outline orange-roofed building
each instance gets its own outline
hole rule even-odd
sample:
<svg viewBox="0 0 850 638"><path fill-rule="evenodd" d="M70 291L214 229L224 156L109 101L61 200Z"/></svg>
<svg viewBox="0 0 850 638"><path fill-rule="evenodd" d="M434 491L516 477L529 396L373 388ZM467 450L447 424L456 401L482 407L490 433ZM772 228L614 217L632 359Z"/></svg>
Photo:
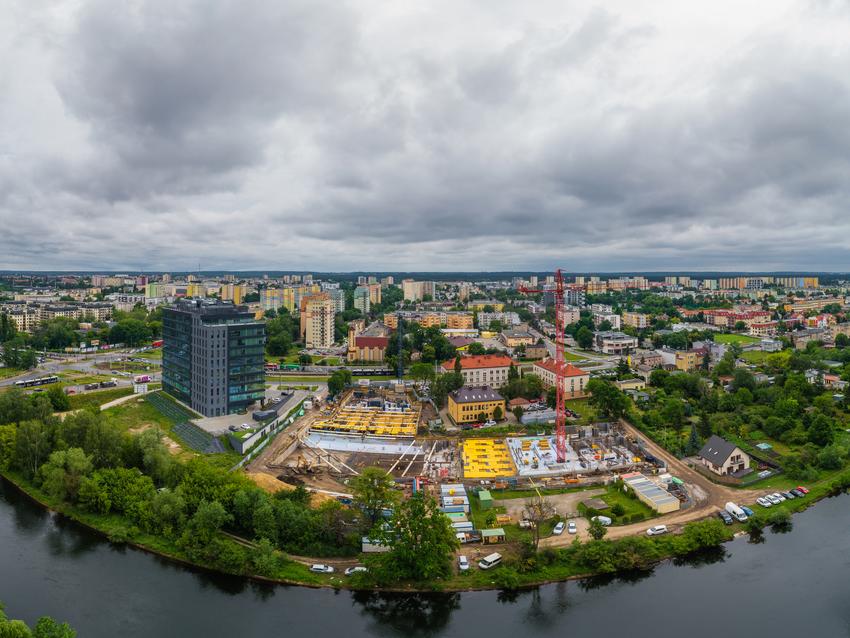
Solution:
<svg viewBox="0 0 850 638"><path fill-rule="evenodd" d="M565 399L573 399L584 398L590 395L587 388L590 378L590 374L578 367L568 363L562 363L564 370L563 389ZM556 381L557 363L554 359L548 358L533 364L533 373L539 376L546 387L553 387Z"/></svg>
<svg viewBox="0 0 850 638"><path fill-rule="evenodd" d="M492 354L488 355L467 356L461 357L461 372L465 385L488 385L492 387L499 387L508 382L508 374L512 361L509 356ZM442 363L442 371L446 373L454 371L455 359Z"/></svg>

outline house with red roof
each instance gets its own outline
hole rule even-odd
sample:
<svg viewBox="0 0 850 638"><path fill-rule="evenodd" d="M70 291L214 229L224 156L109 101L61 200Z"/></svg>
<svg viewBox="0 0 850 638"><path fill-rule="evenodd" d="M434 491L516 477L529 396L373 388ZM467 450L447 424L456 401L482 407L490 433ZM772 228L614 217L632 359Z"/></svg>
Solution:
<svg viewBox="0 0 850 638"><path fill-rule="evenodd" d="M590 380L590 374L578 367L569 363L563 362L563 390L565 399L574 399L589 397L587 386ZM555 386L558 364L553 358L548 358L533 364L533 373L539 376L547 388Z"/></svg>
<svg viewBox="0 0 850 638"><path fill-rule="evenodd" d="M505 355L493 354L489 355L461 356L461 372L465 385L475 386L488 385L492 387L499 387L507 383L509 370L512 363L511 358ZM443 373L454 372L455 360L453 359L442 363L441 367Z"/></svg>

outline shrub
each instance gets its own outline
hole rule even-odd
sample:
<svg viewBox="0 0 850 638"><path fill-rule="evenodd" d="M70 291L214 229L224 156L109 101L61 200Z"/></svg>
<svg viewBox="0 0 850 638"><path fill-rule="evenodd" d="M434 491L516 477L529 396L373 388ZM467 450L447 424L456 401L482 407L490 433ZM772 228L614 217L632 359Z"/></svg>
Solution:
<svg viewBox="0 0 850 638"><path fill-rule="evenodd" d="M499 588L507 590L514 590L518 588L520 583L519 573L514 569L510 567L502 567L493 573L493 581Z"/></svg>

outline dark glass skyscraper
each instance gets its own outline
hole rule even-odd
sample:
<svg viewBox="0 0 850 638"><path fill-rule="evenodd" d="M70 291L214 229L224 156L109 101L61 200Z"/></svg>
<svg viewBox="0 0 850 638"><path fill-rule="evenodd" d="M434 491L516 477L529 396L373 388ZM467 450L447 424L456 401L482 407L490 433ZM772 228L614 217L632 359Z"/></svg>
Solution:
<svg viewBox="0 0 850 638"><path fill-rule="evenodd" d="M236 306L231 303L204 299L182 299L163 311L163 390L205 416L217 416L239 412L264 396L264 361L265 323L254 319L254 315L244 306Z"/></svg>

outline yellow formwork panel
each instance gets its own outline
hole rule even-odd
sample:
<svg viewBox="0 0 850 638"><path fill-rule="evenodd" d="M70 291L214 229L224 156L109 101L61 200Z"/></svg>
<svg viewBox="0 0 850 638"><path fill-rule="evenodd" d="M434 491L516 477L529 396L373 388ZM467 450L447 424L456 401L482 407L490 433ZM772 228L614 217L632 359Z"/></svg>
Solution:
<svg viewBox="0 0 850 638"><path fill-rule="evenodd" d="M517 472L506 443L504 439L469 439L463 442L462 454L464 477L475 479L488 479L514 476Z"/></svg>
<svg viewBox="0 0 850 638"><path fill-rule="evenodd" d="M385 436L415 436L417 431L420 413L418 408L408 412L385 412L380 409L356 409L343 406L334 413L329 419L315 423L312 429L326 431L345 432Z"/></svg>

